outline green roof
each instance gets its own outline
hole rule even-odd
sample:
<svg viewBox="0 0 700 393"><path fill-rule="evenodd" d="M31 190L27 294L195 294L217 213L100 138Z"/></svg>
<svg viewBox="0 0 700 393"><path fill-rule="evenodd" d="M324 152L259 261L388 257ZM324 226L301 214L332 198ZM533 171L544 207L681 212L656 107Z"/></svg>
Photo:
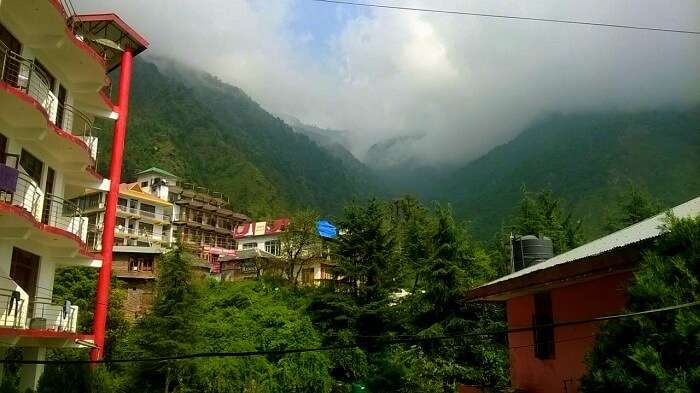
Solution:
<svg viewBox="0 0 700 393"><path fill-rule="evenodd" d="M159 168L155 167L152 167L145 170L138 172L137 175L140 175L148 173L156 173L165 176L170 177L177 178L177 176L169 172Z"/></svg>

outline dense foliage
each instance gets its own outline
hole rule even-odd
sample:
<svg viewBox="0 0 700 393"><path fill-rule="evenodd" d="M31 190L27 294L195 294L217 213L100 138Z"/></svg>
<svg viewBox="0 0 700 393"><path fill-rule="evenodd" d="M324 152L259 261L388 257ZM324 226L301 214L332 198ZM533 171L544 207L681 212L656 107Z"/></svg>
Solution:
<svg viewBox="0 0 700 393"><path fill-rule="evenodd" d="M673 206L700 195L700 106L687 110L665 110L633 112L618 112L550 115L535 122L511 141L500 146L458 170L450 178L442 179L432 175L437 181L428 187L428 196L449 201L454 205L456 215L470 220L477 236L486 239L517 210L522 185L532 190L548 188L571 204L574 213L584 221L583 232L590 239L606 233L607 208L618 196L626 194L630 180L660 201L664 207Z"/></svg>
<svg viewBox="0 0 700 393"><path fill-rule="evenodd" d="M700 314L695 307L670 312L642 315L609 322L601 331L589 360L589 371L582 381L582 390L586 392L700 392ZM646 253L629 291L630 297L627 309L632 312L700 301L700 217L693 219L678 219L669 217L668 233L657 240L655 246Z"/></svg>
<svg viewBox="0 0 700 393"><path fill-rule="evenodd" d="M222 192L230 198L234 208L257 217L270 217L306 206L313 206L325 212L339 212L343 204L355 195L366 195L376 188L366 172L357 163L349 165L302 134L295 132L281 120L267 112L242 91L201 72L163 64L159 66L138 59L134 64L132 93L124 163L124 179L132 179L137 172L152 166L160 167L189 180ZM99 146L100 169L104 172L110 157L111 125L104 123Z"/></svg>

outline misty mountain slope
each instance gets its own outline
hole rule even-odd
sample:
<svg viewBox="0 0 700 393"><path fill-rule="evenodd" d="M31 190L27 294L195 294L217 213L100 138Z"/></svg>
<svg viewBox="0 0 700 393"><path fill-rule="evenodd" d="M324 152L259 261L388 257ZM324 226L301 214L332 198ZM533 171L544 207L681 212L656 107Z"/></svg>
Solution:
<svg viewBox="0 0 700 393"><path fill-rule="evenodd" d="M300 120L290 116L284 115L279 117L296 132L305 135L311 140L335 157L342 161L346 167L351 168L361 174L372 183L376 185L376 180L367 166L355 157L349 149L350 143L347 131L342 131L322 128L302 123Z"/></svg>
<svg viewBox="0 0 700 393"><path fill-rule="evenodd" d="M585 232L591 236L601 234L606 217L617 197L630 181L640 184L668 207L700 195L700 107L687 111L664 110L634 113L615 112L599 114L557 115L548 117L527 129L512 141L498 147L452 174L447 181L440 185L441 199L451 201L458 215L471 221L472 229L482 238L489 238L512 213L517 205L522 187L537 190L548 187L571 203L576 214L583 218Z"/></svg>
<svg viewBox="0 0 700 393"><path fill-rule="evenodd" d="M153 64L143 61L135 61L124 169L124 177L129 180L137 171L150 166L158 166L228 195L234 207L258 218L280 214L301 206L313 206L323 212L335 212L356 192L366 192L369 188L362 177L303 135L294 132L280 120L268 113L239 89L222 83L209 76L183 77L182 73L163 73ZM101 138L100 167L105 169L109 156L111 138Z"/></svg>

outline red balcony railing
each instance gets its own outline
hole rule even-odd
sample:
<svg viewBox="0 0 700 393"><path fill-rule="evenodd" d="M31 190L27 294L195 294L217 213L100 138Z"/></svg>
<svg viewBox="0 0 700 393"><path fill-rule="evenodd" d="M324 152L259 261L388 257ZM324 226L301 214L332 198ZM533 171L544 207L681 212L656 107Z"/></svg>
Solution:
<svg viewBox="0 0 700 393"><path fill-rule="evenodd" d="M94 122L89 116L70 105L59 102L53 94L51 88L50 79L42 69L32 60L23 57L7 48L5 44L0 41L0 80L21 91L35 99L47 113L51 122L61 129L74 135L81 137L89 149L91 154L95 158L97 138L93 136Z"/></svg>

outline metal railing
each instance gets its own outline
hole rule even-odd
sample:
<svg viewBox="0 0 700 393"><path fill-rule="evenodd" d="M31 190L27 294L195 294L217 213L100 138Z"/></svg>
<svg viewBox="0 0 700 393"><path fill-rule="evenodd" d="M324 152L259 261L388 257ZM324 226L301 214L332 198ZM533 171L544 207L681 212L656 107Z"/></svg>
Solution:
<svg viewBox="0 0 700 393"><path fill-rule="evenodd" d="M0 327L9 328L23 328L25 324L27 313L27 304L26 293L23 297L21 291L3 288L0 288L0 310L2 310L2 315L0 315Z"/></svg>
<svg viewBox="0 0 700 393"><path fill-rule="evenodd" d="M117 205L117 210L121 212L138 216L149 218L160 221L170 222L171 216L163 213L153 212L123 205Z"/></svg>
<svg viewBox="0 0 700 393"><path fill-rule="evenodd" d="M235 240L228 237L212 235L190 234L182 235L184 234L175 234L174 238L180 241L183 245L197 247L207 246L216 247L233 250L236 250L237 244Z"/></svg>
<svg viewBox="0 0 700 393"><path fill-rule="evenodd" d="M84 241L85 239L84 226L87 219L83 217L79 208L74 204L60 197L50 194L44 194L42 190L37 186L35 181L25 174L19 171L14 192L0 191L0 203L7 203L21 208L30 213L34 219L47 225L55 227L69 232L74 234Z"/></svg>
<svg viewBox="0 0 700 393"><path fill-rule="evenodd" d="M74 135L81 137L88 147L94 159L96 152L97 138L93 135L94 123L91 118L71 105L59 102L52 92L52 87L48 75L32 60L25 58L9 49L5 44L0 41L0 79L34 98L45 109L53 123L58 127Z"/></svg>
<svg viewBox="0 0 700 393"><path fill-rule="evenodd" d="M57 105L57 109L56 126L77 136L81 137L88 147L92 156L96 156L97 146L97 137L93 136L93 131L95 128L93 120L86 114L71 105L58 102Z"/></svg>
<svg viewBox="0 0 700 393"><path fill-rule="evenodd" d="M29 302L29 307L31 318L27 320L27 328L63 332L69 332L74 333L77 329L77 323L78 307L68 302L64 302L64 304L54 304L50 298L41 298L37 297L37 300Z"/></svg>
<svg viewBox="0 0 700 393"><path fill-rule="evenodd" d="M127 245L133 246L137 246L139 245L132 242L145 242L150 244L153 243L167 247L171 240L169 233L163 233L159 234L148 230L132 228L121 226L115 226L114 230L117 237L126 238ZM91 225L88 229L87 239L90 239L88 246L95 250L101 249L102 241L102 226ZM114 246L118 246L123 245L114 243Z"/></svg>
<svg viewBox="0 0 700 393"><path fill-rule="evenodd" d="M42 223L59 228L72 233L78 236L84 241L85 237L84 229L87 230L87 218L83 217L81 209L75 204L65 199L52 194L46 194L44 198L44 203L42 215Z"/></svg>
<svg viewBox="0 0 700 393"><path fill-rule="evenodd" d="M12 86L22 91L36 99L48 113L52 112L54 102L55 98L52 93L51 88L50 79L43 70L38 67L34 61L23 57L9 49L5 44L0 41L0 79Z"/></svg>

